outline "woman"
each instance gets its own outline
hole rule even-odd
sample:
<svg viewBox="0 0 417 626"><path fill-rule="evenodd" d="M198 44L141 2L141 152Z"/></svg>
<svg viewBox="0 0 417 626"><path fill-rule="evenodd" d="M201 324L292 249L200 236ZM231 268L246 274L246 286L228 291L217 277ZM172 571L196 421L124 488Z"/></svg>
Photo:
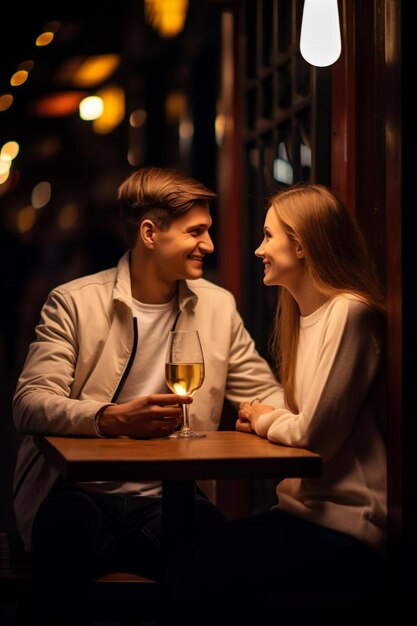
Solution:
<svg viewBox="0 0 417 626"><path fill-rule="evenodd" d="M207 606L214 607L222 602L237 623L249 623L256 617L276 614L277 604L285 586L301 591L316 584L322 589L329 585L360 585L361 576L368 585L382 572L386 545L386 460L382 371L382 351L384 331L384 306L363 239L352 216L327 187L314 184L298 184L272 196L266 216L263 241L255 253L264 263L264 285L280 287L276 319L271 341L282 391L280 405L266 406L255 400L241 404L236 428L243 432L254 433L276 443L313 450L323 457L323 469L321 478L288 478L277 485L278 504L270 511L247 519L230 522L215 536L202 542L186 567L187 573L203 587L208 586L213 596ZM204 600L200 590L194 588L192 593Z"/></svg>

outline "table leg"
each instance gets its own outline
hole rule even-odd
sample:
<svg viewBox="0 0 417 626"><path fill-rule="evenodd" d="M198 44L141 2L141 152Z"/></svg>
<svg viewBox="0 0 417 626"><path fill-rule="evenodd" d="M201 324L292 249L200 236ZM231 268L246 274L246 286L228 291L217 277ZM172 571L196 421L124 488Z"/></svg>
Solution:
<svg viewBox="0 0 417 626"><path fill-rule="evenodd" d="M163 480L162 524L163 541L165 549L175 544L178 546L180 541L186 543L188 534L194 522L195 506L195 491L196 489L194 480Z"/></svg>

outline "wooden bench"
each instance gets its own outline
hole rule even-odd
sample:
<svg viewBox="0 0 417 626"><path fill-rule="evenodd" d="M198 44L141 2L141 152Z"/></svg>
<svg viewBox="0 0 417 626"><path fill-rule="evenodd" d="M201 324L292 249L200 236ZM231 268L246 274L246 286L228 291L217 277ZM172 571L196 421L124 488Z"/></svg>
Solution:
<svg viewBox="0 0 417 626"><path fill-rule="evenodd" d="M126 626L130 624L139 624L141 619L157 622L163 611L163 590L161 584L151 579L136 574L121 572L114 572L101 577L93 581L90 595L91 601L88 609L94 621L117 621ZM30 557L25 551L19 537L5 533L0 533L0 605L15 605L15 626L28 626L32 625L29 597L29 585L32 571Z"/></svg>

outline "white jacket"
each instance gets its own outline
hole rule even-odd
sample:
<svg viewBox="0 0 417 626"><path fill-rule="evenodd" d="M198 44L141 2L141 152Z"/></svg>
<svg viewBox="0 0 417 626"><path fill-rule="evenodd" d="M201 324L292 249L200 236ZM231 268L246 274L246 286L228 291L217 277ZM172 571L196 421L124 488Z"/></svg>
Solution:
<svg viewBox="0 0 417 626"><path fill-rule="evenodd" d="M57 471L49 465L34 443L32 435L36 434L98 437L94 421L97 413L104 407L115 402L135 356L137 345L137 326L133 316L128 252L115 268L74 280L51 291L42 309L40 322L36 329L36 340L30 345L27 358L18 382L13 401L14 422L18 431L26 434L18 452L14 483L14 502L17 528L28 550L30 545L32 523L39 506L58 478ZM203 279L180 282L179 295L179 313L176 329L199 329L205 357L205 380L189 409L194 427L200 430L214 430L218 428L225 396L237 409L241 402L258 397L267 404L278 406L282 404L282 391L268 365L257 352L237 310L233 294Z"/></svg>

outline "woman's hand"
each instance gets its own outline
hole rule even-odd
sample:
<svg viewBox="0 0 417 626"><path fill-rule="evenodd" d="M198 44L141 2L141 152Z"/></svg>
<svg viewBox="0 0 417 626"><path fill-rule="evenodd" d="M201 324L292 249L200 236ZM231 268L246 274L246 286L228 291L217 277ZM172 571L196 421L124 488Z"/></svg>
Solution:
<svg viewBox="0 0 417 626"><path fill-rule="evenodd" d="M255 399L250 402L245 402L241 403L238 414L238 419L236 423L236 430L249 433L256 432L256 422L262 414L267 413L275 409L273 407L261 404L256 397Z"/></svg>
<svg viewBox="0 0 417 626"><path fill-rule="evenodd" d="M105 407L98 418L97 425L99 432L106 436L125 436L133 438L147 438L166 437L171 435L182 419L182 404L190 404L194 400L189 396L182 396L175 394L154 394L147 396L139 397L129 402Z"/></svg>

